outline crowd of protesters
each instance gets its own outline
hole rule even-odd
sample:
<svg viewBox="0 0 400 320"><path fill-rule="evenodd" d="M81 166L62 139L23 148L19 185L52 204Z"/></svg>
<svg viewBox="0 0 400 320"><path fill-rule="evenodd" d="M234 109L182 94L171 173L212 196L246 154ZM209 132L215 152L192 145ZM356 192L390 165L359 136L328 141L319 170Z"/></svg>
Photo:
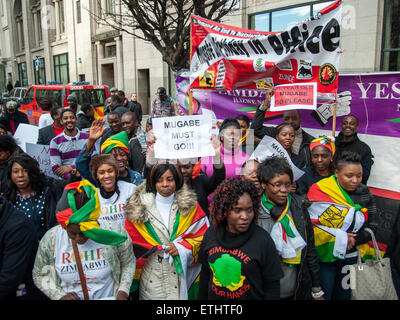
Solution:
<svg viewBox="0 0 400 320"><path fill-rule="evenodd" d="M357 262L357 246L370 242L372 236L364 230L368 226L375 234L378 230L376 203L367 185L373 162L371 148L357 136L358 120L354 115L343 116L341 133L336 137L313 137L302 128L300 114L295 110L284 112L282 124L275 126L264 126L264 118L273 94L273 89L257 109L252 121L244 115L218 122L219 135L213 138L214 157L167 160L154 158L155 137L152 128L152 120L157 117L175 116L177 107L164 88L158 88L148 120L142 124L142 109L135 93L128 99L123 91L112 87L111 94L104 103L104 118L95 120L93 106L86 104L79 106L74 95L67 96L67 108L52 106L51 100L41 101L45 114L40 118L38 144L49 145L50 159L53 177L46 176L40 169L39 163L20 148L12 136L20 123L28 123L16 102L9 101L0 121L0 299L53 300L110 299L124 300L177 299L243 300L256 299L295 300L350 300L351 290L342 286L343 267ZM348 205L369 215L357 229L343 230L339 222L333 227L345 231L345 245L341 256L325 243L318 224L310 218L310 208L316 203L336 198L333 192L337 192L348 201ZM287 153L289 159L273 156L261 162L252 158L248 150L254 150L265 135L274 138ZM400 224L397 218L386 253L391 258L394 284L399 291ZM292 164L305 173L295 182Z"/></svg>

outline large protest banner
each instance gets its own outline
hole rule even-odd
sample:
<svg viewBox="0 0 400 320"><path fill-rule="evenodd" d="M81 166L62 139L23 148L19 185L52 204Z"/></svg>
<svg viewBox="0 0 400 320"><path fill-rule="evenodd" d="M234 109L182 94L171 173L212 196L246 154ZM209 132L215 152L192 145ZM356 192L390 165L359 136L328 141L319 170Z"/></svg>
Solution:
<svg viewBox="0 0 400 320"><path fill-rule="evenodd" d="M357 116L359 120L359 138L371 147L374 158L374 163L368 185L384 191L382 195L392 198L400 199L400 171L397 166L400 161L400 72L392 72L386 73L381 72L377 73L340 74L339 78L336 133L341 131L341 122L344 116L350 114ZM261 91L241 89L231 91L211 92L204 91L200 92L195 91L193 97L194 104L193 113L202 114L202 109L208 109L213 111L218 119L233 118L241 114L245 114L251 119L254 115L257 108L265 99L265 92ZM333 109L331 104L319 104L317 110L299 110L301 117L301 125L311 134L317 137L321 135L332 135L332 123ZM188 114L188 106L187 91L189 87L189 72L182 71L176 77L177 98L179 106L179 115ZM265 125L279 125L282 121L282 112L267 112ZM385 191L395 191L393 193Z"/></svg>
<svg viewBox="0 0 400 320"><path fill-rule="evenodd" d="M340 43L342 1L337 1L319 12L308 20L299 23L287 31L275 32L262 32L234 27L222 24L196 16L192 16L191 27L191 37L192 53L190 67L190 90L207 90L266 89L275 84L307 83L312 82L317 83L318 98L322 101L329 102L334 102L338 84L338 77L339 59L341 54Z"/></svg>

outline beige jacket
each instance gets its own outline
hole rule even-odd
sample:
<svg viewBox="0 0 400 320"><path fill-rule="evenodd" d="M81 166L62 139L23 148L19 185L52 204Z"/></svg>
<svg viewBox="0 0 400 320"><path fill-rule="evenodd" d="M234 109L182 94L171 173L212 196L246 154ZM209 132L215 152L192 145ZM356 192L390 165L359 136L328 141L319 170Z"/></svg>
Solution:
<svg viewBox="0 0 400 320"><path fill-rule="evenodd" d="M55 268L56 250L56 231L62 226L58 225L48 231L41 240L39 246L32 274L35 285L52 300L58 300L67 294L61 289L60 280L57 275ZM129 238L120 245L116 246L105 245L101 250L101 254L106 260L109 263L114 281L114 297L116 297L118 291L123 291L129 294L134 275L136 264L136 259L133 253L132 244L126 231L118 224L111 225L107 225L106 229L125 235Z"/></svg>
<svg viewBox="0 0 400 320"><path fill-rule="evenodd" d="M168 260L163 258L163 253L156 252L149 256L142 270L139 288L139 298L142 300L179 300L179 277L175 270L174 265L169 263ZM155 205L155 194L146 192L145 187L145 183L142 183L135 191L128 201L125 210L127 217L131 222L139 224L149 221L163 244L169 243L171 235L164 223L162 218ZM173 226L175 222L177 210L182 216L186 216L193 207L197 205L197 195L185 185L175 193L175 198L171 208L169 219L169 225Z"/></svg>

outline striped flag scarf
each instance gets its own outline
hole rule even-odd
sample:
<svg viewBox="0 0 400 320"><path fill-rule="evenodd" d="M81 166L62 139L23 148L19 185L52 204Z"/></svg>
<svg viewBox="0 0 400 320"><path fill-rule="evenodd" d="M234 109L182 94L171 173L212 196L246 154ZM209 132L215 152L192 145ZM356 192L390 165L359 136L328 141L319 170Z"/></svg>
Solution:
<svg viewBox="0 0 400 320"><path fill-rule="evenodd" d="M198 252L205 232L209 225L207 217L198 203L197 206L192 209L188 215L184 216L177 210L175 222L171 234L170 241L178 248L179 255L173 257L173 261L177 274L184 277L187 289L184 293L181 289L180 299L197 299L199 280L200 266L197 262L198 258ZM139 224L126 220L125 228L132 239L135 254L137 258L136 265L136 270L131 290L134 291L138 289L141 273L148 257L155 252L161 251L166 248L160 239L149 221Z"/></svg>
<svg viewBox="0 0 400 320"><path fill-rule="evenodd" d="M57 212L56 216L57 220L62 227L65 228L70 224L78 224L83 234L95 242L107 245L119 245L128 239L127 237L118 233L101 228L97 221L100 214L100 202L98 196L97 189L87 180L84 180L69 184L65 188L63 193L57 205ZM85 192L89 200L79 209L76 208L75 193L77 192Z"/></svg>
<svg viewBox="0 0 400 320"><path fill-rule="evenodd" d="M320 262L333 262L339 259L344 259L347 248L347 232L357 233L368 219L368 210L360 205L354 203L346 191L342 189L338 183L335 174L330 177L323 179L313 185L306 196L314 203L308 209L314 228L315 245L319 258ZM363 260L376 258L375 256L372 243L366 243L360 245L361 256ZM381 251L385 249L380 244L380 246Z"/></svg>
<svg viewBox="0 0 400 320"><path fill-rule="evenodd" d="M302 250L306 244L297 230L294 223L292 219L288 214L292 199L290 193L287 199L286 204L283 210L277 219L272 229L270 234L275 243L277 249L281 256L284 263L291 264L300 264L301 260L301 254ZM276 205L270 201L263 192L262 199L262 206L270 212Z"/></svg>

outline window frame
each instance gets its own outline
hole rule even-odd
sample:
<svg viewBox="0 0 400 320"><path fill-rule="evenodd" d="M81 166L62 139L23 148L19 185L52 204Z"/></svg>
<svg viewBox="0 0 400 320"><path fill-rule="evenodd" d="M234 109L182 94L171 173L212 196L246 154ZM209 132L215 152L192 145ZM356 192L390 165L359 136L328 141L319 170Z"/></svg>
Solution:
<svg viewBox="0 0 400 320"><path fill-rule="evenodd" d="M66 83L70 83L69 66L68 53L62 53L64 54L55 55L53 56L54 72L54 77L55 81L62 81L61 78L61 67L66 66L67 74L67 79ZM66 57L66 64L61 64L60 62L61 56L62 56L65 55ZM58 63L56 63L56 59L58 59Z"/></svg>
<svg viewBox="0 0 400 320"><path fill-rule="evenodd" d="M388 10L389 5L388 4L387 0L385 0L384 3L383 13L382 26L382 35L381 46L380 55L381 53L380 62L380 71L400 71L398 70L384 70L384 65L385 53L396 52L400 52L400 43L398 48L393 48L385 49L385 42L387 34L386 33L386 25Z"/></svg>
<svg viewBox="0 0 400 320"><path fill-rule="evenodd" d="M321 3L333 1L334 0L317 0L319 1L308 2L291 5L268 10L261 11L254 13L248 15L248 29L254 30L251 25L251 18L256 15L268 13L269 15L269 22L268 31L265 32L271 32L284 31L282 30L271 31L272 29L272 13L275 12L282 11L290 9L298 8L306 6L310 6L310 17L312 16L313 12L313 6Z"/></svg>

